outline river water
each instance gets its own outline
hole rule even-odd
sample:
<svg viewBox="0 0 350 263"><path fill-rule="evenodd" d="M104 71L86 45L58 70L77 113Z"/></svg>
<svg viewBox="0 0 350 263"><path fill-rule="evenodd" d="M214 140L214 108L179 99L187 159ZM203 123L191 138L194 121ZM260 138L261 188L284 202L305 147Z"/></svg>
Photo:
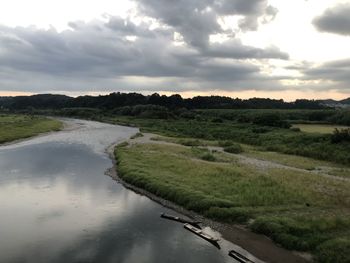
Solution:
<svg viewBox="0 0 350 263"><path fill-rule="evenodd" d="M0 263L24 262L28 263L53 262L114 262L140 263L191 262L236 262L226 255L230 244L224 241L220 250L183 228L182 224L162 219L159 216L161 212L175 213L152 201L148 198L128 190L104 174L113 164L104 150L111 144L128 138L137 131L136 129L93 122L76 120L65 120L73 129L43 136L11 145L0 147Z"/></svg>

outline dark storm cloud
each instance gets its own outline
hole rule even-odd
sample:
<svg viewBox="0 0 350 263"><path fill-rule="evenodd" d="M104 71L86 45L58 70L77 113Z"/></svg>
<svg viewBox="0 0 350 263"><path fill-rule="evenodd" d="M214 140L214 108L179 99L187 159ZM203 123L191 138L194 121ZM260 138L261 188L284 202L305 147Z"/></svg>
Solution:
<svg viewBox="0 0 350 263"><path fill-rule="evenodd" d="M326 9L324 13L320 16L316 17L312 22L319 31L333 33L343 35L350 35L350 3L342 3L330 8Z"/></svg>
<svg viewBox="0 0 350 263"><path fill-rule="evenodd" d="M289 56L276 47L260 48L245 45L237 38L232 30L224 30L218 22L218 18L227 15L239 15L243 17L238 23L242 30L256 30L259 18L263 24L272 20L278 11L267 4L267 0L192 0L149 0L147 1L138 1L138 16L151 18L142 20L137 24L129 18L105 16L103 20L94 20L89 22L75 21L68 24L71 29L59 32L52 28L45 30L34 27L13 27L0 26L0 90L45 91L55 90L66 91L90 91L93 86L98 91L118 89L129 90L165 90L171 88L180 91L192 88L199 85L204 89L209 89L214 86L223 89L237 89L248 86L243 82L255 83L248 87L264 88L257 85L263 78L267 83L270 78L263 77L258 66L250 64L249 59L282 59L287 60ZM219 33L228 36L228 40L218 43L209 42L210 35ZM184 43L174 42L174 33L181 34ZM147 83L142 83L141 78L149 79ZM274 86L275 80L271 78L270 86ZM161 25L154 27L154 21ZM128 82L128 77L134 79ZM186 83L192 83L192 87Z"/></svg>

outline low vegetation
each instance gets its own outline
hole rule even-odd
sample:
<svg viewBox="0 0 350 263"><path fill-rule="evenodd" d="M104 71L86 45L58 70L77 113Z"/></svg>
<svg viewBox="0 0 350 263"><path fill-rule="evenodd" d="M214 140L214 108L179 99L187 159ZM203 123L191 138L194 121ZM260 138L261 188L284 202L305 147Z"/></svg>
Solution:
<svg viewBox="0 0 350 263"><path fill-rule="evenodd" d="M141 133L139 132L137 133L132 136L131 135L131 139L134 139L139 138L145 136Z"/></svg>
<svg viewBox="0 0 350 263"><path fill-rule="evenodd" d="M56 120L48 118L35 116L22 115L2 114L0 117L0 143L4 143L19 139L21 139L37 135L41 133L60 130L62 127L62 123Z"/></svg>
<svg viewBox="0 0 350 263"><path fill-rule="evenodd" d="M289 249L312 252L320 262L348 262L349 258L350 226L350 182L331 179L314 174L286 169L268 168L262 170L252 165L238 162L234 155L213 151L198 147L189 147L178 145L151 144L144 144L120 145L115 151L119 176L125 181L215 220L230 223L244 223L255 232L264 234L270 237L276 242Z"/></svg>
<svg viewBox="0 0 350 263"><path fill-rule="evenodd" d="M224 147L224 151L230 153L238 154L243 152L243 148L238 144L237 143L233 144L229 146Z"/></svg>
<svg viewBox="0 0 350 263"><path fill-rule="evenodd" d="M342 129L338 129L336 128L332 135L331 140L333 143L350 142L350 128Z"/></svg>
<svg viewBox="0 0 350 263"><path fill-rule="evenodd" d="M332 134L335 130L336 129L340 129L338 130L349 128L346 126L335 125L315 124L296 124L292 127L295 128L300 129L300 131L311 133L330 134Z"/></svg>
<svg viewBox="0 0 350 263"><path fill-rule="evenodd" d="M141 131L157 133L164 136L179 138L193 138L188 141L183 143L184 144L195 146L204 141L228 141L255 146L265 151L270 151L307 157L320 160L333 162L346 165L350 165L350 142L345 140L340 143L335 143L332 139L332 134L323 134L300 132L296 132L290 129L282 128L278 127L262 126L250 123L243 123L232 121L225 121L219 124L211 122L207 119L196 119L192 120L180 119L169 120L153 119L154 120L115 116L113 117L105 117L101 120L108 122L141 127Z"/></svg>
<svg viewBox="0 0 350 263"><path fill-rule="evenodd" d="M156 94L146 97L140 94L125 94L117 93L105 96L97 97L62 98L50 97L54 106L50 108L48 104L43 104L41 95L28 98L20 98L4 104L3 108L9 110L19 110L24 112L48 114L89 119L100 121L140 127L144 131L149 131L164 135L175 137L188 137L199 140L232 141L242 144L247 144L260 147L265 150L307 157L350 165L350 141L341 138L341 143L334 139L332 134L303 132L301 128L290 126L298 124L327 125L350 125L350 109L333 109L325 108L314 101L300 100L292 103L263 99L253 99L244 101L220 97L198 97L191 99L183 99L178 95L167 97ZM197 143L192 140L184 143ZM256 109L245 109L252 106Z"/></svg>
<svg viewBox="0 0 350 263"><path fill-rule="evenodd" d="M114 93L96 97L84 96L75 98L52 95L37 95L30 97L2 98L0 108L4 112L66 116L140 127L142 132L133 136L134 139L143 136L143 132L157 133L153 141L167 141L166 145L158 142L138 144L136 139L130 144L124 143L115 148L119 174L125 181L215 220L230 223L242 223L254 231L268 236L286 248L312 252L319 262L350 262L350 181L350 141L349 136L350 110L326 108L316 101L298 100L289 104L281 100L259 99L242 100L216 96L185 99L178 95L169 96ZM60 128L60 123L49 119L22 115L0 116L0 143ZM250 158L287 166L261 166L241 160Z"/></svg>

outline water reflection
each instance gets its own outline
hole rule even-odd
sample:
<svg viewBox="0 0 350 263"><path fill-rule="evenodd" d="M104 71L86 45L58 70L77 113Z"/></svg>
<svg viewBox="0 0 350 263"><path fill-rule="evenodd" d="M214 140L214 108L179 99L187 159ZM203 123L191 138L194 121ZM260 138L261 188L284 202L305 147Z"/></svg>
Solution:
<svg viewBox="0 0 350 263"><path fill-rule="evenodd" d="M111 166L111 162L103 152L101 145L108 146L113 138L100 137L105 132L101 123L90 128L88 121L83 129L41 138L14 146L0 147L0 262L150 262L234 262L226 256L226 251L220 251L205 241L184 230L182 225L160 219L159 214L166 209L144 197L131 192L104 175L105 170ZM106 126L115 137L121 139L130 135L134 130L123 130L120 134L118 128ZM81 138L88 140L88 144L83 144Z"/></svg>

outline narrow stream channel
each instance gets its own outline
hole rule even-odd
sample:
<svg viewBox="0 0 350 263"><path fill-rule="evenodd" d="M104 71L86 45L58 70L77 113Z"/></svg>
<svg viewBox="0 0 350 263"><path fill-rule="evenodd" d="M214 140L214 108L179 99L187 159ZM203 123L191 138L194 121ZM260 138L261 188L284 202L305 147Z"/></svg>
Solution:
<svg viewBox="0 0 350 263"><path fill-rule="evenodd" d="M53 262L114 262L140 263L191 262L211 263L220 262L236 262L227 255L230 243L224 242L222 251L183 228L182 224L162 219L159 216L161 212L175 213L150 200L125 188L120 184L105 175L105 171L113 165L105 151L108 146L117 141L121 141L128 138L135 133L136 129L93 122L76 120L65 120L76 129L46 135L11 145L0 147L0 263L24 262L28 263Z"/></svg>

